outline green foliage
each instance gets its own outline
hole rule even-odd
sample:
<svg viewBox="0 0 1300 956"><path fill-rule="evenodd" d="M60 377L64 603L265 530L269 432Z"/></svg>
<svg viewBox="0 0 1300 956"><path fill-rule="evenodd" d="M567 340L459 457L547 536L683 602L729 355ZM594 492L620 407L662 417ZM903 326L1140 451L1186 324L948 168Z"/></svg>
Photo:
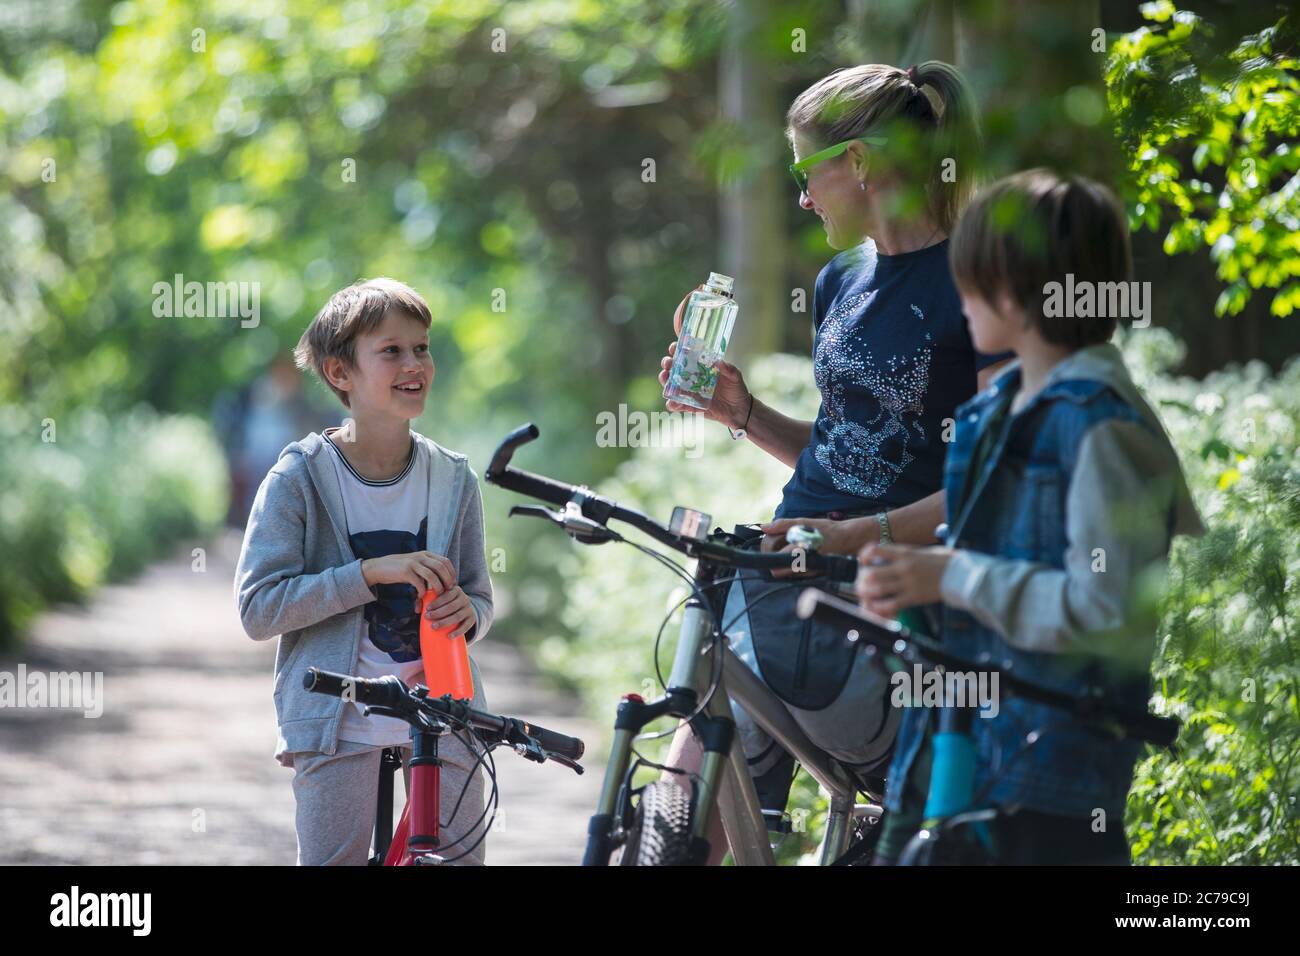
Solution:
<svg viewBox="0 0 1300 956"><path fill-rule="evenodd" d="M1112 47L1106 71L1109 102L1119 137L1131 159L1125 192L1133 228L1165 229L1164 251L1171 255L1208 246L1217 265L1217 276L1226 284L1214 307L1218 315L1240 313L1254 289L1275 289L1269 310L1276 316L1288 316L1300 303L1300 159L1295 140L1300 124L1300 87L1297 19L1291 15L1244 37L1227 32L1188 10L1177 10L1170 0L1142 5L1149 24L1119 38Z"/></svg>
<svg viewBox="0 0 1300 956"><path fill-rule="evenodd" d="M246 380L291 346L329 293L361 276L387 274L409 281L429 299L435 317L431 343L446 384L479 407L608 406L637 372L623 357L660 349L663 323L628 323L633 316L670 315L684 258L702 256L711 238L711 184L691 158L691 136L709 117L693 62L714 48L720 28L715 10L682 0L662 4L513 2L454 4L383 0L345 4L130 0L78 6L84 23L0 36L0 297L10 317L0 325L0 401L31 402L50 415L85 402L124 407L142 399L164 409L201 411L221 387ZM154 284L180 274L190 280L259 282L262 316L256 328L218 317L157 319L151 312ZM565 367L573 340L583 340L593 373L564 383L569 394L556 402L529 369ZM647 82L659 92L640 107L613 108ZM658 163L658 182L641 181L641 161L649 155Z"/></svg>
<svg viewBox="0 0 1300 956"><path fill-rule="evenodd" d="M31 421L13 413L0 418L0 442L6 451L0 458L0 551L7 559L0 563L0 646L12 644L26 621L53 601L78 601L103 583L141 570L148 561L170 551L178 541L202 541L219 526L226 512L229 489L221 451L207 425L190 416L160 416L144 406L111 418L89 409L52 423Z"/></svg>
<svg viewBox="0 0 1300 956"><path fill-rule="evenodd" d="M0 411L27 409L38 419L93 405L113 414L143 401L160 410L206 414L217 394L247 382L290 349L328 294L362 276L394 275L421 291L432 307L431 349L439 372L420 431L468 455L480 475L495 441L525 419L543 427L546 451L532 462L599 479L624 457L594 444L593 411L651 394L675 304L715 266L716 184L695 142L716 115L716 54L727 25L727 7L695 0L581 2L522 0L453 3L392 0L322 3L306 0L74 0L46 17L5 17L0 33ZM503 521L510 496L486 489L488 540L508 557L497 579L503 605L518 597L514 628L526 631L558 610L553 567L526 563L538 530ZM155 317L153 286L178 274L190 281L259 283L262 315L256 328L229 317ZM773 165L788 160L777 129ZM647 157L657 163L654 181L642 179Z"/></svg>
<svg viewBox="0 0 1300 956"><path fill-rule="evenodd" d="M1180 540L1174 552L1154 668L1156 710L1178 715L1185 723L1177 759L1166 754L1151 755L1139 765L1129 803L1128 826L1135 857L1140 862L1182 864L1294 864L1300 861L1300 815L1296 803L1300 779L1300 665L1295 646L1300 607L1300 360L1293 359L1275 379L1261 363L1214 373L1202 382L1159 375L1178 354L1168 336L1133 333L1128 354L1149 394L1158 402L1209 530L1203 538Z"/></svg>

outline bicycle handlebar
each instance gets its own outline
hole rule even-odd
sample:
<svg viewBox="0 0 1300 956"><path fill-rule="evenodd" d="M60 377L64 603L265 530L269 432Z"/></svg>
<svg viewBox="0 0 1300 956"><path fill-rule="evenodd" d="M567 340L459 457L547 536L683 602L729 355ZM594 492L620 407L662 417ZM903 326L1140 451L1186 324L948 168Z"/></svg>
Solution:
<svg viewBox="0 0 1300 956"><path fill-rule="evenodd" d="M1162 717L1145 712L1135 713L1108 706L1096 696L1072 694L1035 683L992 664L971 661L954 653L932 640L918 635L896 620L885 618L814 588L807 588L801 593L797 605L797 615L804 619L814 617L825 624L854 629L861 640L883 650L891 651L907 662L964 671L982 671L999 674L999 683L1016 695L1064 710L1086 722L1106 727L1125 736L1172 750L1182 724L1176 717Z"/></svg>
<svg viewBox="0 0 1300 956"><path fill-rule="evenodd" d="M571 485L512 467L510 462L517 447L537 439L540 433L535 424L529 423L514 430L497 446L485 475L485 480L506 489L563 507L575 502L584 517L602 526L612 519L634 527L666 546L692 557L709 559L732 567L756 570L790 570L797 559L802 558L803 570L822 573L832 580L852 582L856 577L857 561L849 557L822 554L812 550L796 555L787 552L758 553L728 546L713 540L692 538L676 532L640 512L597 494L587 487Z"/></svg>
<svg viewBox="0 0 1300 956"><path fill-rule="evenodd" d="M342 697L349 688L356 702L394 712L409 723L418 723L421 713L437 718L444 717L470 726L479 735L494 741L512 744L524 744L529 740L534 741L542 751L575 762L581 759L586 749L583 741L522 720L477 710L448 696L433 699L425 696L423 687L413 690L395 676L369 679L334 673L310 667L304 675L303 686L308 691Z"/></svg>

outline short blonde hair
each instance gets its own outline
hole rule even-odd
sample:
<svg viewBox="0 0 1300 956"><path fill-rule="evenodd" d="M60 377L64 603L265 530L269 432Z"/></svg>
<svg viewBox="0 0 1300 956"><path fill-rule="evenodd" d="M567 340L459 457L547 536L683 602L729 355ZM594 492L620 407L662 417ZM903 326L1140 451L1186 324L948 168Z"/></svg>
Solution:
<svg viewBox="0 0 1300 956"><path fill-rule="evenodd" d="M294 350L294 358L299 369L313 371L338 397L345 407L350 407L347 394L333 386L324 374L323 365L327 358L336 357L351 369L355 361L355 344L357 337L378 327L389 312L395 310L421 322L427 330L431 325L431 312L425 300L409 286L391 278L379 277L360 281L335 293L317 314L304 332Z"/></svg>

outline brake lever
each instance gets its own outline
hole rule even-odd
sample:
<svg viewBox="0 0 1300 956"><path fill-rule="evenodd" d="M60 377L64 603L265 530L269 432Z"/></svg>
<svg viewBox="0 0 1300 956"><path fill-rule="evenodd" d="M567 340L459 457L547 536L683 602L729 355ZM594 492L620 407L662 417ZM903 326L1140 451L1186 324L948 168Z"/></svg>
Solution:
<svg viewBox="0 0 1300 956"><path fill-rule="evenodd" d="M508 513L508 517L522 516L540 518L562 526L563 525L561 514L539 505L516 505L511 507Z"/></svg>
<svg viewBox="0 0 1300 956"><path fill-rule="evenodd" d="M573 770L579 775L584 774L584 768L570 759L560 754L543 749L538 741L534 738L525 736L523 740L508 740L509 745L521 756L538 763L543 763L549 760L554 761Z"/></svg>
<svg viewBox="0 0 1300 956"><path fill-rule="evenodd" d="M540 744L534 739L526 736L522 741L514 740L509 741L510 746L521 756L538 763L544 763L550 755L541 748Z"/></svg>
<svg viewBox="0 0 1300 956"><path fill-rule="evenodd" d="M540 518L557 525L571 537L582 543L591 544L599 544L623 540L618 533L583 515L579 506L574 502L569 502L564 511L554 511L539 505L514 505L508 513L510 517L519 516Z"/></svg>
<svg viewBox="0 0 1300 956"><path fill-rule="evenodd" d="M548 751L546 753L547 759L554 761L573 770L576 774L581 775L585 772L585 768L576 762L562 755Z"/></svg>

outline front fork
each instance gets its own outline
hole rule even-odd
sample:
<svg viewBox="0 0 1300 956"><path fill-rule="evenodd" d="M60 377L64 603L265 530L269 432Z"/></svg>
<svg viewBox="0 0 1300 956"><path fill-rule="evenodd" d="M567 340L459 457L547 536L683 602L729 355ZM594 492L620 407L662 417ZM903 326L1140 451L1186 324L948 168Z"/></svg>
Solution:
<svg viewBox="0 0 1300 956"><path fill-rule="evenodd" d="M610 757L607 763L596 813L590 819L583 866L605 866L615 846L615 835L624 822L621 811L626 808L631 782L628 777L634 739L646 725L663 716L687 718L697 709L701 689L700 664L714 634L713 623L717 619L723 602L715 600L711 609L696 594L686 603L681 632L666 695L649 703L636 694L625 695L618 706ZM703 863L708 855L707 829L712 808L717 801L724 770L731 753L736 727L729 710L711 705L706 712L695 716L690 724L703 745L704 754L692 802L692 862ZM716 569L703 559L698 563L694 582L703 592L713 585Z"/></svg>

